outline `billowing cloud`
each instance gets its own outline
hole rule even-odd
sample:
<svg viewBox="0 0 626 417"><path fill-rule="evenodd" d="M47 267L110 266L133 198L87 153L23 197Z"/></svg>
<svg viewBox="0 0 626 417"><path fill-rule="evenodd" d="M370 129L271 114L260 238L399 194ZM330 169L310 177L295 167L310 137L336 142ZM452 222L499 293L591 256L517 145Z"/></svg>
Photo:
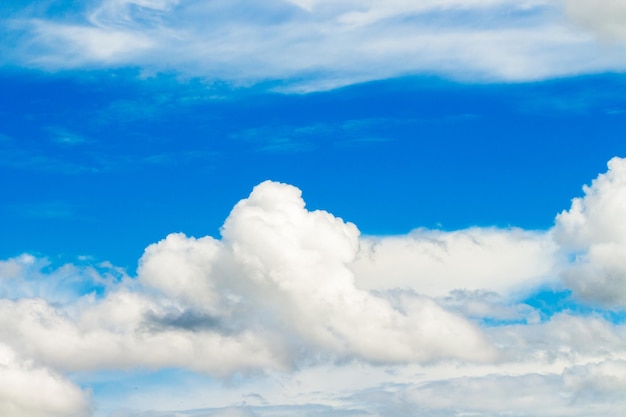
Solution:
<svg viewBox="0 0 626 417"><path fill-rule="evenodd" d="M256 187L249 198L237 204L223 226L221 243L209 237L196 239L174 234L147 249L139 271L140 281L161 290L164 294L198 305L230 322L254 322L259 311L282 330L333 354L355 356L370 360L386 362L425 360L450 357L485 360L493 352L476 328L463 318L445 310L428 298L406 295L397 309L385 299L356 287L354 273L347 267L355 258L359 249L359 232L354 224L346 223L324 211L307 212L298 188L283 184L266 182ZM242 313L249 315L244 321L241 317Z"/></svg>
<svg viewBox="0 0 626 417"><path fill-rule="evenodd" d="M179 325L167 315L171 310L161 306L148 297L121 290L110 295L101 302L81 308L79 312L70 317L67 310L60 310L39 299L27 299L16 301L1 300L0 338L15 349L49 366L67 371L130 368L181 367L221 375L249 369L281 368L268 342L250 330L244 330L234 335L223 334L218 330L205 325L202 329ZM184 321L184 316L178 321Z"/></svg>
<svg viewBox="0 0 626 417"><path fill-rule="evenodd" d="M359 244L357 227L322 211L308 212L297 188L268 182L257 187L248 199L241 202L234 208L222 231L225 240L231 244L236 259L242 264L247 275L256 280L261 288L267 288L278 296L278 305L288 306L290 311L279 311L280 317L294 317L293 325L303 337L342 352L353 353L368 359L386 361L428 360L441 357L488 358L491 349L481 338L480 333L463 319L441 309L436 303L420 297L407 297L401 304L401 309L395 309L385 300L356 287L354 273L346 266L356 258ZM464 349L457 349L460 343Z"/></svg>
<svg viewBox="0 0 626 417"><path fill-rule="evenodd" d="M21 358L9 347L0 343L0 404L0 413L5 416L20 417L64 417L69 416L84 417L91 414L89 397L85 392L65 378L53 371L36 365L32 361Z"/></svg>
<svg viewBox="0 0 626 417"><path fill-rule="evenodd" d="M607 171L584 188L585 196L573 200L571 208L557 215L554 229L544 231L480 228L448 232L419 229L405 236L379 237L361 236L357 226L322 210L308 211L298 187L270 181L257 185L248 197L237 203L224 223L219 238L172 234L145 249L135 278L107 264L93 266L59 265L26 254L0 263L0 410L9 416L89 415L89 395L63 376L71 373L76 378L104 371L180 369L209 378L239 378L237 384L211 387L221 394L209 404L201 387L192 392L195 411L164 412L180 407L161 393L127 396L134 410L152 408L155 416L184 415L364 415L503 415L555 416L616 415L625 405L620 395L625 385L626 326L606 311L579 304L580 309L544 312L525 299L538 291L574 291L581 299L623 310L626 232L622 220L626 211L626 159L613 158ZM32 385L45 394L33 399ZM113 415L137 415L139 411L121 412Z"/></svg>
<svg viewBox="0 0 626 417"><path fill-rule="evenodd" d="M279 82L282 89L301 91L326 89L358 82L423 73L433 73L464 80L522 81L623 69L626 65L622 47L597 43L592 35L569 23L558 3L541 0L476 0L360 2L350 0L334 1L293 1L273 0L254 4L229 1L138 1L100 0L70 19L49 15L30 17L22 15L5 20L9 33L21 40L17 49L6 50L5 56L24 65L50 69L129 66L142 68L147 73L167 71L245 85L258 82ZM577 16L577 7L571 6L571 15Z"/></svg>
<svg viewBox="0 0 626 417"><path fill-rule="evenodd" d="M581 296L588 300L624 308L626 304L626 226L624 220L626 216L626 159L614 158L608 162L609 171L600 175L590 185L583 188L585 196L573 199L571 208L559 214L556 220L555 235L559 243L573 254L576 258L572 266L565 274L566 281Z"/></svg>

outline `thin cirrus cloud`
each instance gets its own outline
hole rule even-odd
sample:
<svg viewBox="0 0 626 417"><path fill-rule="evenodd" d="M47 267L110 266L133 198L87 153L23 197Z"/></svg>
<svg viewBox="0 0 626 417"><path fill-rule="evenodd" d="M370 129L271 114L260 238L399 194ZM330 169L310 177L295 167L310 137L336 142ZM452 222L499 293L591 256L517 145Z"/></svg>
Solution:
<svg viewBox="0 0 626 417"><path fill-rule="evenodd" d="M350 411L360 415L448 415L454 412L496 415L503 410L537 416L617 415L626 405L620 393L626 385L626 327L596 312L560 310L547 315L523 301L528 295L546 288L569 290L579 299L624 311L622 248L626 233L619 225L625 213L626 159L614 158L608 164L609 170L584 188L585 196L573 200L571 208L557 216L554 228L544 231L478 228L451 232L418 230L406 236L363 237L356 226L322 210L308 211L299 189L290 185L267 181L256 186L249 197L237 203L221 228L221 239L172 234L145 249L135 279L109 265L91 266L66 265L56 269L29 254L0 262L0 340L0 367L6 377L0 385L0 403L15 416L50 415L88 415L97 401L66 376L130 369L182 369L216 378L243 378L234 386L221 386L225 397L207 404L204 393L192 398L190 415L275 415L311 412L338 417ZM127 394L134 411L115 415L135 415L149 409L173 410L177 394L139 397ZM46 393L32 402L32 386ZM186 415L182 412L154 412L163 416ZM488 401L477 401L486 390L491 393ZM237 403L233 398L246 398L246 404ZM89 280L90 286L75 285Z"/></svg>
<svg viewBox="0 0 626 417"><path fill-rule="evenodd" d="M221 1L102 0L79 12L69 11L62 16L45 14L34 16L23 13L5 21L10 34L18 38L18 48L6 51L11 60L20 64L53 70L111 67L141 67L147 74L163 71L244 85L268 81L274 88L296 91L322 90L360 82L421 73L436 74L463 80L498 81L524 81L608 71L619 71L626 67L622 45L597 41L595 34L617 32L613 10L622 10L616 2L604 2L586 19L586 1L571 0L564 4L546 1L498 0L487 1L461 0L417 2L402 0L389 2L319 1L272 1L255 4Z"/></svg>

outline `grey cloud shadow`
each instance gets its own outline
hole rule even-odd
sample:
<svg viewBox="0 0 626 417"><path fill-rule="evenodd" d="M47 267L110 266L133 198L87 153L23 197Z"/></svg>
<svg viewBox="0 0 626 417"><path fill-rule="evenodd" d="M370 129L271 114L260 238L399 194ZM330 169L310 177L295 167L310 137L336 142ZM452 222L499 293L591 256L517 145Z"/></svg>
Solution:
<svg viewBox="0 0 626 417"><path fill-rule="evenodd" d="M160 332L170 330L180 330L194 332L216 332L222 334L230 334L234 333L233 327L225 322L222 318L216 317L204 312L192 309L170 311L163 313L158 313L152 310L147 312L144 316L144 324L145 328L152 332Z"/></svg>

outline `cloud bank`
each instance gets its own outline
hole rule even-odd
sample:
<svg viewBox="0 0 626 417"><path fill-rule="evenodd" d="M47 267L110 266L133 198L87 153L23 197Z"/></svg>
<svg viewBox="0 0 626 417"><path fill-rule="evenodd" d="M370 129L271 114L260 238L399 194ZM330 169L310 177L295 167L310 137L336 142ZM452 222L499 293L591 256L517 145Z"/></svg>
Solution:
<svg viewBox="0 0 626 417"><path fill-rule="evenodd" d="M357 226L322 210L308 211L298 187L269 181L257 185L248 197L237 203L224 223L219 240L210 236L195 238L177 232L147 247L134 278L109 265L53 267L49 262L26 255L0 262L0 367L4 369L0 392L0 409L13 416L88 415L93 408L88 388L81 389L67 376L133 369L183 369L212 378L243 378L224 398L247 391L248 405L214 402L202 415L284 415L316 411L312 415L447 415L453 412L480 415L578 416L600 413L616 416L626 405L619 394L625 385L626 326L608 313L624 311L626 232L622 220L626 214L626 159L613 158L607 168L556 219L554 228L546 231L482 228L447 232L419 229L405 236L375 237L360 235ZM529 298L540 291L573 292L580 302L574 310L545 311ZM45 393L33 401L32 386ZM488 401L480 394L489 391Z"/></svg>
<svg viewBox="0 0 626 417"><path fill-rule="evenodd" d="M618 1L608 1L599 6L589 1L569 0L564 3L539 0L454 0L420 1L398 0L381 3L372 1L274 0L253 4L234 1L99 0L85 5L80 11L71 6L57 6L62 11L28 8L4 18L5 36L17 47L3 47L5 61L50 70L97 68L140 67L147 75L162 72L171 72L241 85L268 83L273 88L291 91L322 90L360 82L418 74L434 74L467 81L523 81L619 70L626 68L623 45L598 42L595 33L608 33L623 40L620 19L624 10Z"/></svg>

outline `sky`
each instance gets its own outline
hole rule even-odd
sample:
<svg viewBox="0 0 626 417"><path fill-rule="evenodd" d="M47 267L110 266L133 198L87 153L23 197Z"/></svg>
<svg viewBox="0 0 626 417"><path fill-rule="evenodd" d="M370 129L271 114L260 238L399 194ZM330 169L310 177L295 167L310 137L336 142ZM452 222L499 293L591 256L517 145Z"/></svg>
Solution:
<svg viewBox="0 0 626 417"><path fill-rule="evenodd" d="M619 0L359 0L270 0L259 2L212 0L4 0L0 12L0 414L18 417L272 417L291 416L332 417L580 417L626 413L626 47L626 4Z"/></svg>

